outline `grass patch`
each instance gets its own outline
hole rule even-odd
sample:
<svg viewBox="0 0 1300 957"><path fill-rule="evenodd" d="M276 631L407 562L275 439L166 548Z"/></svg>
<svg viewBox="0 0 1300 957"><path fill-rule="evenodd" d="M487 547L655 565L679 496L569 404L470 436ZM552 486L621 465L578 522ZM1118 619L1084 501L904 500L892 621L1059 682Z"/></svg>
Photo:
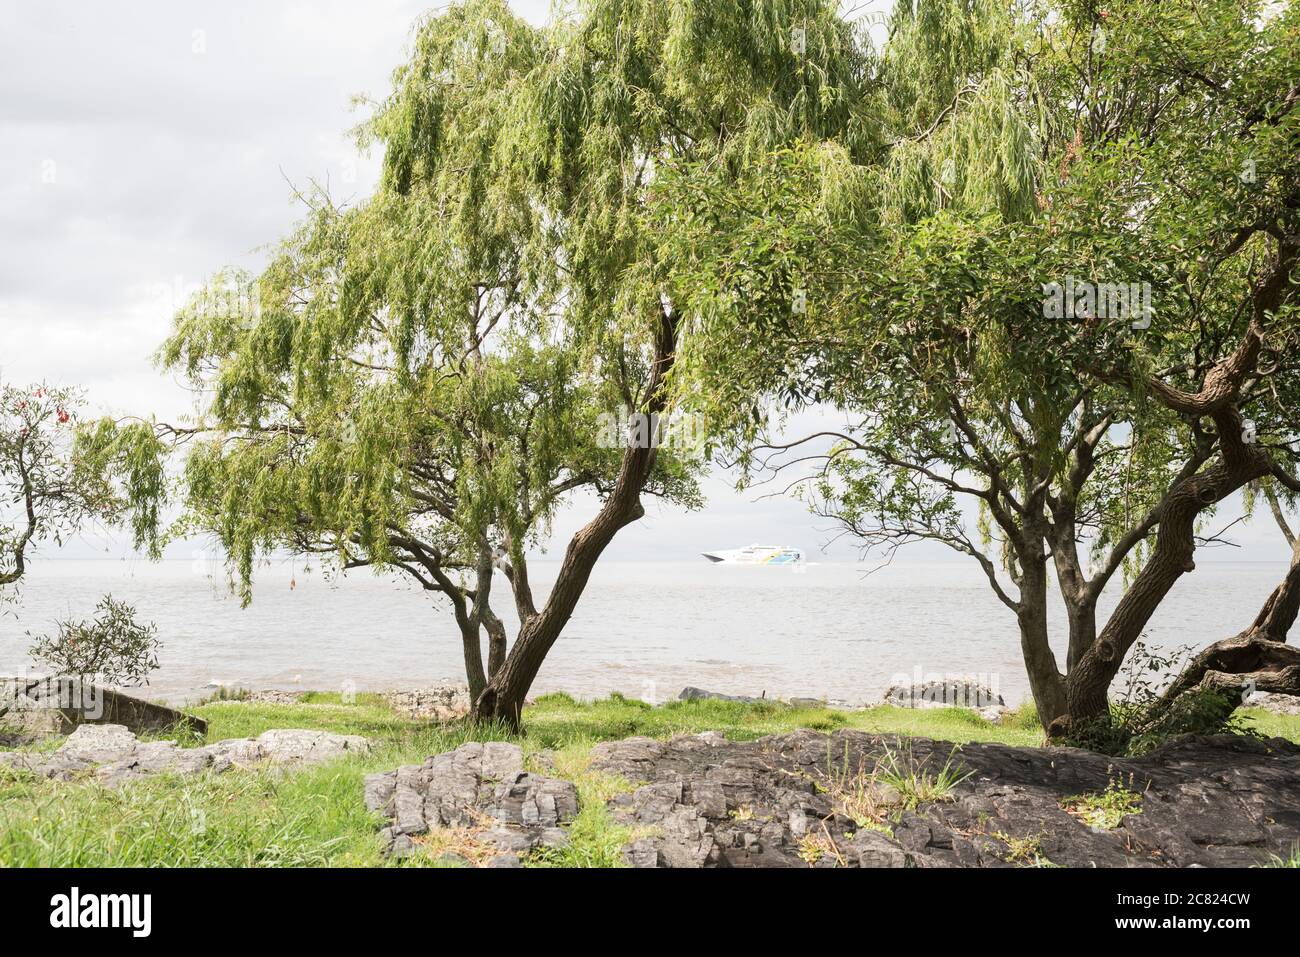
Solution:
<svg viewBox="0 0 1300 957"><path fill-rule="evenodd" d="M631 828L615 823L605 804L616 795L633 790L633 784L620 776L592 770L590 764L590 744L574 743L552 756L553 770L543 767L535 770L573 781L579 793L579 813L569 828L570 842L560 849L542 848L530 855L528 865L542 867L623 867L622 848L636 836Z"/></svg>
<svg viewBox="0 0 1300 957"><path fill-rule="evenodd" d="M1274 854L1270 854L1269 858L1262 866L1268 868L1300 869L1300 842L1293 845L1288 855L1284 857Z"/></svg>
<svg viewBox="0 0 1300 957"><path fill-rule="evenodd" d="M357 695L354 703L344 703L338 695L321 695L292 704L226 701L212 702L193 709L193 713L209 722L207 741L212 742L232 738L254 737L272 728L299 728L390 739L400 738L410 732L417 723L394 712L384 700L376 695Z"/></svg>
<svg viewBox="0 0 1300 957"><path fill-rule="evenodd" d="M1254 733L1267 738L1279 737L1300 745L1300 716L1279 714L1260 708L1238 708L1233 717L1241 719L1245 728Z"/></svg>

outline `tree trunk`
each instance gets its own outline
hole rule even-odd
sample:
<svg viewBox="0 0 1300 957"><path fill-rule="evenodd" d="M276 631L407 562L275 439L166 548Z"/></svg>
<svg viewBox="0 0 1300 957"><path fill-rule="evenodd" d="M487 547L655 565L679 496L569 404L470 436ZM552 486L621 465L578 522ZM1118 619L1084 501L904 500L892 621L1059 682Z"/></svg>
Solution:
<svg viewBox="0 0 1300 957"><path fill-rule="evenodd" d="M512 730L518 730L526 696L547 654L566 626L586 585L595 562L619 529L640 517L644 511L638 499L624 514L605 508L583 529L578 532L570 543L555 584L542 611L528 620L521 628L512 648L490 680L482 694L474 695L475 705L473 715L476 720L499 721Z"/></svg>
<svg viewBox="0 0 1300 957"><path fill-rule="evenodd" d="M1193 691L1216 691L1222 694L1223 710L1219 720L1226 720L1250 692L1259 691L1300 696L1300 649L1263 637L1263 633L1252 627L1238 636L1215 643L1199 654L1178 677L1153 708L1147 723L1154 724L1170 710L1181 696Z"/></svg>
<svg viewBox="0 0 1300 957"><path fill-rule="evenodd" d="M1069 630L1069 641L1067 657L1067 674L1075 669L1086 653L1095 642L1097 633L1095 597L1087 594L1066 599Z"/></svg>
<svg viewBox="0 0 1300 957"><path fill-rule="evenodd" d="M475 700L483 691L487 684L487 678L484 671L479 630L476 624L470 622L461 626L464 662L471 701Z"/></svg>
<svg viewBox="0 0 1300 957"><path fill-rule="evenodd" d="M1288 574L1271 594L1250 627L1238 635L1211 645L1195 657L1165 692L1153 711L1152 720L1156 720L1170 709L1180 696L1194 690L1215 690L1224 693L1224 721L1250 691L1261 691L1300 696L1300 651L1284 643L1300 612L1300 539L1295 539Z"/></svg>
<svg viewBox="0 0 1300 957"><path fill-rule="evenodd" d="M639 497L654 468L657 450L652 443L635 442L630 433L616 483L595 517L574 535L568 546L555 583L543 608L522 622L517 639L481 694L475 696L472 717L474 721L498 721L514 732L520 728L523 703L546 656L569 621L597 560L619 530L645 514ZM661 414L666 407L667 397L664 383L675 358L677 323L667 304L660 310L651 375L644 394L648 397L644 411L650 415Z"/></svg>
<svg viewBox="0 0 1300 957"><path fill-rule="evenodd" d="M1218 409L1214 417L1221 439L1221 461L1171 487L1160 507L1159 529L1153 552L1094 643L1067 677L1068 714L1071 721L1100 721L1109 717L1108 690L1132 644L1139 638L1157 608L1182 575L1194 569L1195 523L1201 512L1228 497L1248 483L1270 473L1273 465L1266 452L1242 442L1242 418L1235 408Z"/></svg>
<svg viewBox="0 0 1300 957"><path fill-rule="evenodd" d="M1047 604L1047 577L1045 560L1023 562L1021 579L1019 583L1020 593L1019 609L1017 613L1024 661L1037 712L1045 729L1066 711L1065 685L1049 643Z"/></svg>
<svg viewBox="0 0 1300 957"><path fill-rule="evenodd" d="M1150 559L1122 599L1091 649L1085 653L1067 677L1068 713L1072 721L1103 719L1108 715L1108 690L1128 650L1141 634L1160 603L1181 576L1192 569L1194 549L1193 526L1201 506L1187 489L1173 491L1161 523L1156 547Z"/></svg>
<svg viewBox="0 0 1300 957"><path fill-rule="evenodd" d="M484 615L484 626L488 634L489 646L488 669L488 678L495 677L504 663L507 652L507 637L504 624L494 615L489 613Z"/></svg>
<svg viewBox="0 0 1300 957"><path fill-rule="evenodd" d="M1252 627L1262 638L1277 642L1285 642L1300 612L1300 537L1295 542L1290 566L1287 575L1266 601Z"/></svg>

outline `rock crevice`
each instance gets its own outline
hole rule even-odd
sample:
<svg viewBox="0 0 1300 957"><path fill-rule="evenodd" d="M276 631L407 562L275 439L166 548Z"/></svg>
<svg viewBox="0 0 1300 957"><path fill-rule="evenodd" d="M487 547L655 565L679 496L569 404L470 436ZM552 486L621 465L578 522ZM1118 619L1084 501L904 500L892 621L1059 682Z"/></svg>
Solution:
<svg viewBox="0 0 1300 957"><path fill-rule="evenodd" d="M382 831L386 852L396 857L409 856L428 833L448 829L462 829L473 832L473 841L496 848L490 863L494 866L519 866L521 856L541 847L560 847L569 839L562 826L572 821L578 812L578 793L573 783L525 771L522 749L507 742L470 743L430 758L422 765L403 766L392 772L370 775L365 780L365 802L371 810L381 812L389 823Z"/></svg>

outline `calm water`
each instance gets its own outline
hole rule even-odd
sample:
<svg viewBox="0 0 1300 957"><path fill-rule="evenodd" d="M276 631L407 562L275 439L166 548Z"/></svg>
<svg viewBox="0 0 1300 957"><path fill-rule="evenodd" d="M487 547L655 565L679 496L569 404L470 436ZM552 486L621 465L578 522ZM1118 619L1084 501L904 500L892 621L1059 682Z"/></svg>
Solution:
<svg viewBox="0 0 1300 957"><path fill-rule="evenodd" d="M824 696L859 703L878 699L895 675L962 673L987 675L1011 704L1027 694L1014 620L992 594L977 567L960 563L901 564L866 575L863 567L847 564L813 564L803 570L714 566L702 560L679 563L609 562L599 565L567 631L549 657L533 690L566 690L587 698L614 691L655 700L673 697L687 684L729 693ZM459 638L446 605L397 580L356 572L336 582L284 562L260 569L253 605L245 609L229 593L221 569L207 561L47 561L34 564L17 611L0 617L0 674L27 670L25 630L46 630L57 617L87 616L104 592L137 604L141 616L157 622L163 643L162 666L151 682L153 696L181 699L214 682L256 688L336 689L351 681L359 690L410 687L463 678ZM1205 563L1178 585L1148 630L1152 645L1206 644L1246 627L1285 570L1278 563ZM532 571L539 600L553 580L557 563L536 562ZM498 580L498 612L513 625L504 581ZM1057 633L1057 655L1064 660L1064 636Z"/></svg>

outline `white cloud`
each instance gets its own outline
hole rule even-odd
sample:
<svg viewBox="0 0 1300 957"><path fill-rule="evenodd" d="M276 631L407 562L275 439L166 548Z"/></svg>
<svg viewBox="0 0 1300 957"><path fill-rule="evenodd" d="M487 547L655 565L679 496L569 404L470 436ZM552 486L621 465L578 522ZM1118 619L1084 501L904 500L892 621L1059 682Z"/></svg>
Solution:
<svg viewBox="0 0 1300 957"><path fill-rule="evenodd" d="M84 385L98 410L177 416L191 407L187 391L152 368L150 357L168 331L175 296L158 292L197 283L225 264L255 266L259 247L286 233L298 215L285 180L327 179L345 193L367 194L377 179L378 157L359 156L347 131L362 118L348 106L354 93L382 97L425 5L414 0L323 0L289 3L150 0L125 6L63 1L0 7L0 142L0 210L0 373L7 381L48 381ZM737 494L726 477L708 481L709 506L695 515L650 502L646 519L619 535L610 553L615 558L687 558L706 548L730 547L768 538L814 551L833 534L791 499L757 499L765 490ZM553 556L592 512L587 499L559 519ZM1275 536L1260 523L1239 536L1263 543L1242 555L1276 556ZM517 0L513 8L533 23L545 22L551 6L544 0ZM860 12L878 13L878 1Z"/></svg>

